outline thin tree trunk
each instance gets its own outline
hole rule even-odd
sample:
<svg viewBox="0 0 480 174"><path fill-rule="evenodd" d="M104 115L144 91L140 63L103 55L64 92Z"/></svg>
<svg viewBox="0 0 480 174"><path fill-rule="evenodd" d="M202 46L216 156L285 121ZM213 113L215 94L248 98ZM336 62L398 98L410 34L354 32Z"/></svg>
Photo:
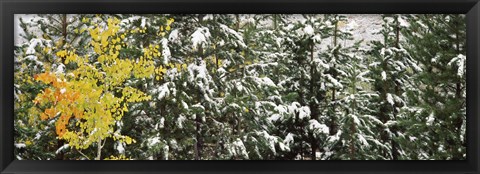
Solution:
<svg viewBox="0 0 480 174"><path fill-rule="evenodd" d="M61 151L60 152L56 154L56 159L59 160L63 160L64 158L64 153L65 152ZM64 144L64 140L57 140L57 149L60 149Z"/></svg>
<svg viewBox="0 0 480 174"><path fill-rule="evenodd" d="M310 74L311 79L310 80L310 94L314 96L316 96L315 94L320 91L316 91L314 87L315 87L315 73L314 54L314 48L315 44L312 39L312 42L310 50L310 56L311 61ZM314 138L313 134L311 134L309 135L311 140L310 142L312 150L311 153L311 158L312 160L316 160L316 155L317 145L315 137ZM318 121L318 108L317 104L313 101L311 101L310 104L310 106L312 118L313 119Z"/></svg>
<svg viewBox="0 0 480 174"><path fill-rule="evenodd" d="M196 136L195 153L195 160L201 160L202 154L202 146L203 142L201 134L201 120L199 115L196 115L195 121L196 125Z"/></svg>
<svg viewBox="0 0 480 174"><path fill-rule="evenodd" d="M397 144L393 138L392 136L391 141L392 150L391 148L392 159L394 160L398 160L398 155ZM396 48L400 48L399 45L399 40L400 34L399 36L400 29L399 24L397 19L396 30L396 39L395 46ZM396 79L397 78L393 77L393 84L395 85L394 89L396 97L400 95L400 84L395 83ZM393 117L395 122L397 119L397 107L399 107L397 102L394 102L393 113ZM397 129L395 126L392 130L393 135L396 136L397 136ZM398 61L398 57L397 52L395 57Z"/></svg>
<svg viewBox="0 0 480 174"><path fill-rule="evenodd" d="M337 126L337 121L335 116L336 102L336 88L333 88L332 91L332 112L330 127L331 128L330 135L335 135L337 132L338 127ZM336 47L337 43L337 34L338 26L338 22L339 21L335 22L334 33L334 37L333 42L334 48ZM336 71L336 65L334 62L332 76L335 80L337 74ZM336 53L335 52L334 55L336 59L337 57Z"/></svg>
<svg viewBox="0 0 480 174"><path fill-rule="evenodd" d="M318 146L314 137L313 136L312 132L310 135L311 137L311 143L310 141L312 149L311 156L311 160L316 160L316 151L318 147Z"/></svg>
<svg viewBox="0 0 480 174"><path fill-rule="evenodd" d="M355 139L354 134L355 136L356 130L356 126L354 121L352 119L352 122L350 126L350 132L351 130L350 135L351 135L350 146L350 160L355 160L356 150L354 141ZM356 105L355 99L352 104L352 113L355 113L355 109Z"/></svg>
<svg viewBox="0 0 480 174"><path fill-rule="evenodd" d="M95 159L96 160L100 160L101 158L101 151L102 147L101 138L100 136L97 141L97 155Z"/></svg>
<svg viewBox="0 0 480 174"><path fill-rule="evenodd" d="M67 18L67 14L63 14L62 17L62 34L63 38L62 45L65 45L67 38L67 25L68 27Z"/></svg>
<svg viewBox="0 0 480 174"><path fill-rule="evenodd" d="M379 116L381 121L384 123L386 123L389 119L387 114L389 106L388 107L388 103L386 99L387 97L387 92L389 88L389 87L388 83L384 82L382 87L381 88L381 92L380 96L384 103L380 108ZM389 141L388 135L387 132L382 129L381 134L381 139L383 143L388 143ZM386 60L383 60L382 63L382 68L384 72L388 72L388 68ZM384 48L386 48L388 44L388 39L386 35L384 35ZM383 156L386 157L388 156L388 152L387 150L383 150Z"/></svg>
<svg viewBox="0 0 480 174"><path fill-rule="evenodd" d="M274 30L277 30L278 24L278 20L277 22L278 18L277 14L273 14L274 19L273 24L274 22Z"/></svg>
<svg viewBox="0 0 480 174"><path fill-rule="evenodd" d="M356 133L356 127L354 123L352 123L350 127L351 135L350 148L349 146L350 150L350 160L355 160L355 151L356 151L354 142L354 138L353 135L355 131Z"/></svg>
<svg viewBox="0 0 480 174"><path fill-rule="evenodd" d="M239 14L236 14L236 22L237 20L236 25L236 31L238 32L240 28L240 19Z"/></svg>

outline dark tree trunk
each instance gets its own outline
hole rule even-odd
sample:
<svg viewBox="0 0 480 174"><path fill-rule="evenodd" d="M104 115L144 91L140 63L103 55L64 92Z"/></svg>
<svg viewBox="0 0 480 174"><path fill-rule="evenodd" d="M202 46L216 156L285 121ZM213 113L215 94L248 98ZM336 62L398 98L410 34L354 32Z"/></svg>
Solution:
<svg viewBox="0 0 480 174"><path fill-rule="evenodd" d="M62 16L62 31L63 41L62 45L66 45L65 44L67 40L67 27L68 25L67 20L67 16L68 15L64 14Z"/></svg>
<svg viewBox="0 0 480 174"><path fill-rule="evenodd" d="M391 148L392 159L394 160L398 160L398 155L397 144L394 139L394 137L391 138L391 142L392 150ZM400 34L399 36L400 29L398 21L397 20L396 33L396 37L395 46L396 48L400 48L399 45L399 40ZM396 83L396 79L394 76L392 81L395 87L394 88L395 95L398 96L400 95L400 84L398 84ZM399 105L396 101L394 104L393 111L393 116L395 122L397 119L397 107L399 107ZM392 128L392 132L394 136L397 136L397 130L396 126ZM395 58L398 60L398 55L396 54Z"/></svg>
<svg viewBox="0 0 480 174"><path fill-rule="evenodd" d="M336 88L333 88L332 91L332 102L331 100L332 106L332 114L329 127L330 127L330 135L334 135L336 134L338 130L338 126L335 114L336 104ZM337 43L337 38L338 22L335 23L334 32L334 37L333 42L334 48L336 47ZM335 78L336 78L337 74L336 69L336 64L333 65L332 77ZM336 55L333 55L337 58L336 52L334 54Z"/></svg>
<svg viewBox="0 0 480 174"><path fill-rule="evenodd" d="M316 77L315 73L314 54L314 48L315 44L312 39L310 51L310 60L311 64L310 71L310 78L311 76L309 88L310 92L310 94L314 97L318 96L315 94L319 92L315 87ZM316 153L318 145L314 136L312 132L308 135L310 136L311 154L311 158L312 160L316 160ZM310 101L311 116L312 118L311 119L318 121L319 113L318 108L318 104L313 101Z"/></svg>
<svg viewBox="0 0 480 174"><path fill-rule="evenodd" d="M195 119L196 129L196 136L195 153L195 160L201 160L202 155L203 141L201 133L201 119L199 115L197 115Z"/></svg>

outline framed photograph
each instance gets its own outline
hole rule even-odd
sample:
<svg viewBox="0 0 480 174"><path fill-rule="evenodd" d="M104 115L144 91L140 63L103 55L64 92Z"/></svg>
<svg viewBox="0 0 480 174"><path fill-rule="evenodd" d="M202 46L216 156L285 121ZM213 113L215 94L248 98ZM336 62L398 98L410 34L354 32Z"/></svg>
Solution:
<svg viewBox="0 0 480 174"><path fill-rule="evenodd" d="M434 2L422 0L336 0L242 0L169 0L119 1L1 0L0 85L0 173L303 173L479 173L479 112L479 59L480 3L476 0L441 0Z"/></svg>

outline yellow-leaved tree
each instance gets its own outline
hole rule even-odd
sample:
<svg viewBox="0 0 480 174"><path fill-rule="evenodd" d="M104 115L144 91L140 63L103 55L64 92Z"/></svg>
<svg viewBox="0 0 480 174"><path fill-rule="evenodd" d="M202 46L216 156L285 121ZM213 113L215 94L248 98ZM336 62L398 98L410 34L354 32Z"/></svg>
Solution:
<svg viewBox="0 0 480 174"><path fill-rule="evenodd" d="M135 143L135 140L128 136L122 135L115 125L121 119L131 103L149 100L150 96L133 87L126 86L125 82L130 78L153 78L155 70L153 60L147 57L141 57L142 60L120 57L120 50L125 47L125 33L120 33L119 19L110 18L106 21L106 25L98 24L88 30L91 38L90 44L81 51L85 55L78 55L79 51L74 48L69 48L56 52L57 56L63 59L66 64L76 67L68 72L62 73L46 72L35 75L35 79L47 85L45 89L35 97L34 102L39 111L41 120L55 120L56 133L58 138L64 140L87 159L93 158L81 152L90 147L96 148L94 159L100 160L103 147L108 138L127 144ZM105 20L96 22L105 24ZM133 69L139 66L143 68Z"/></svg>

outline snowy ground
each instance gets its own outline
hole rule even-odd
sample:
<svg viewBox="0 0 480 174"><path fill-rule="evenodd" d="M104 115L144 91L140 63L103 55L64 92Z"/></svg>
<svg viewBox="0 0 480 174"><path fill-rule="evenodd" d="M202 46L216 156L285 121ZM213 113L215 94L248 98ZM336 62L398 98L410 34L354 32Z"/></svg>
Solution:
<svg viewBox="0 0 480 174"><path fill-rule="evenodd" d="M382 19L380 14L345 14L347 17L349 22L354 22L358 25L353 31L353 35L355 40L359 40L364 39L364 45L372 40L376 40L380 39L378 35L372 35L372 31L381 27ZM15 18L14 23L15 28L14 32L15 38L15 45L17 45L26 42L19 37L22 32L19 23L19 19L20 17L27 21L32 19L36 16L31 14L24 15L26 14L17 14L13 17ZM293 16L297 17L300 15L295 15ZM348 44L350 43L345 43Z"/></svg>
<svg viewBox="0 0 480 174"><path fill-rule="evenodd" d="M381 15L377 14L348 14L350 15L345 15L347 16L349 21L354 21L357 23L358 27L353 31L353 35L356 41L357 40L364 39L364 43L367 43L373 40L379 40L381 36L372 34L373 30L375 29L379 30L382 26L382 19Z"/></svg>

